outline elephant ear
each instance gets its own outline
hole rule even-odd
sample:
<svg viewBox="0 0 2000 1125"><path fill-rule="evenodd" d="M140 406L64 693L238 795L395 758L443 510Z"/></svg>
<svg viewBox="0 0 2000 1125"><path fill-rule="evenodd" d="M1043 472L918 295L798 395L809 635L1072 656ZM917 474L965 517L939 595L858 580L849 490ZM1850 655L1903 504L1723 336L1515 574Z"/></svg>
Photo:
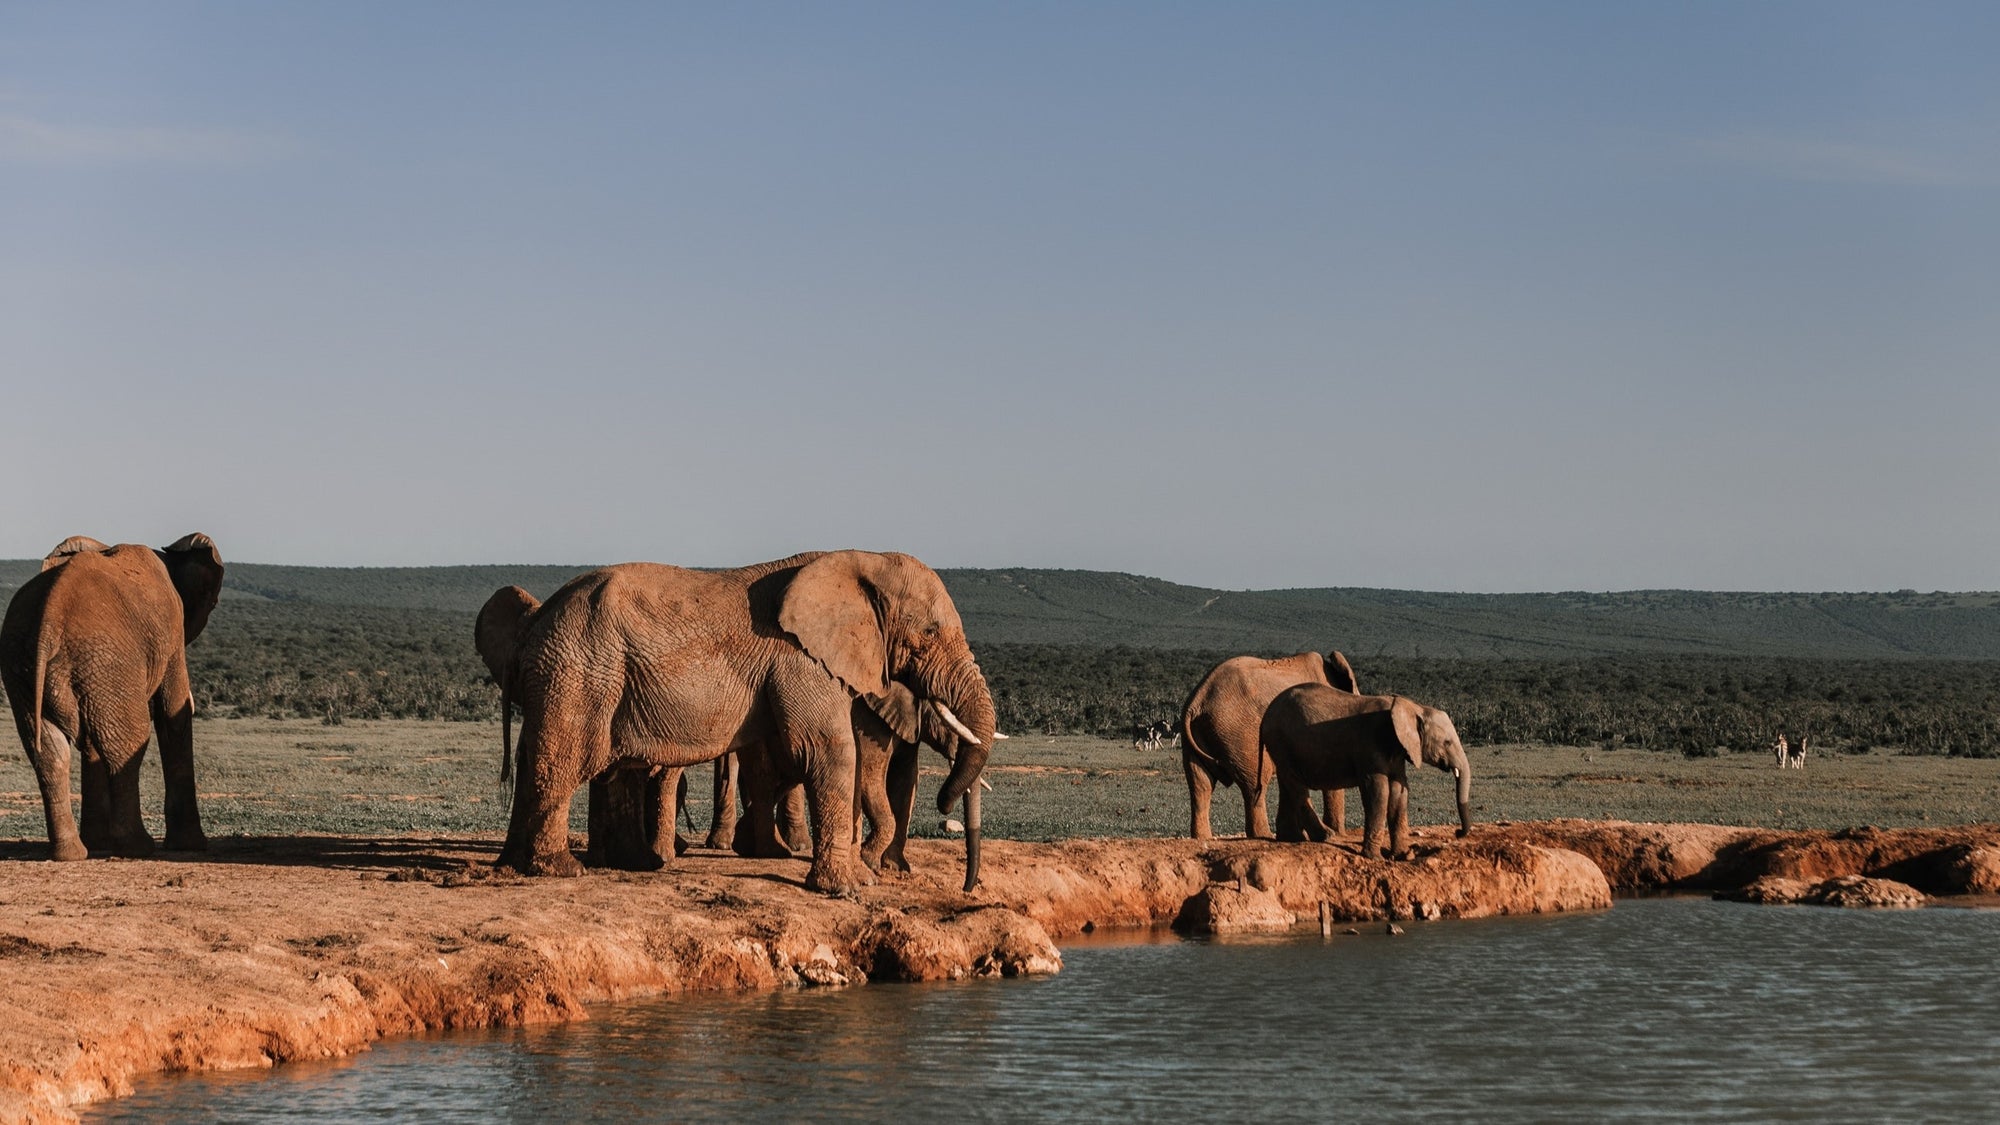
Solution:
<svg viewBox="0 0 2000 1125"><path fill-rule="evenodd" d="M867 707L883 720L899 741L910 744L918 741L922 731L922 707L913 691L898 681L890 680L884 694L864 696Z"/></svg>
<svg viewBox="0 0 2000 1125"><path fill-rule="evenodd" d="M880 594L873 574L882 566L882 558L853 550L824 554L800 569L787 587L779 607L778 622L817 661L854 693L872 701L888 696L888 655Z"/></svg>
<svg viewBox="0 0 2000 1125"><path fill-rule="evenodd" d="M1343 653L1335 650L1330 652L1324 657L1327 680L1332 686L1351 693L1359 694L1358 681L1351 665Z"/></svg>
<svg viewBox="0 0 2000 1125"><path fill-rule="evenodd" d="M1412 701L1401 697L1395 697L1390 709L1391 723L1396 737L1411 764L1420 768L1422 764L1422 740L1420 707Z"/></svg>
<svg viewBox="0 0 2000 1125"><path fill-rule="evenodd" d="M91 537L78 535L69 537L60 543L45 556L41 566L43 572L61 565L77 554L88 553L101 553L110 549L107 545Z"/></svg>
<svg viewBox="0 0 2000 1125"><path fill-rule="evenodd" d="M183 606L184 622L184 643L191 643L200 635L219 597L224 575L224 567L215 543L206 535L198 532L188 534L167 547L156 552L164 565Z"/></svg>
<svg viewBox="0 0 2000 1125"><path fill-rule="evenodd" d="M475 623L475 646L495 683L509 691L513 664L529 619L542 604L520 586L508 586L496 591L481 608Z"/></svg>

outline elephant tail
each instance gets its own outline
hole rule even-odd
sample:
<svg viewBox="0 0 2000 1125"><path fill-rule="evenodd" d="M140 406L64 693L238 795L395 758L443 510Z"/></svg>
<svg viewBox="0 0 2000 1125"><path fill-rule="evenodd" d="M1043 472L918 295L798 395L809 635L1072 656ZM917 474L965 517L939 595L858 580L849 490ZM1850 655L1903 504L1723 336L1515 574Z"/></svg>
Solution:
<svg viewBox="0 0 2000 1125"><path fill-rule="evenodd" d="M32 733L32 754L31 765L40 777L43 761L43 741L45 685L48 655L47 637L38 636L33 674L32 705L27 717Z"/></svg>
<svg viewBox="0 0 2000 1125"><path fill-rule="evenodd" d="M1221 762L1201 745L1195 734L1196 721L1193 711L1184 711L1179 731L1185 756L1193 760L1207 773L1212 777L1222 779L1228 776Z"/></svg>

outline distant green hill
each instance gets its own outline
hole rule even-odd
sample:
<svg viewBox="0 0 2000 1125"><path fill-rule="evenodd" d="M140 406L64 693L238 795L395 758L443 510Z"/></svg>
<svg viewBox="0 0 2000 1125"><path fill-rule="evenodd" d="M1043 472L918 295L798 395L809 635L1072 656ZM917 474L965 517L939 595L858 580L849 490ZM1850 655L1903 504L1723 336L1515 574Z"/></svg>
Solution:
<svg viewBox="0 0 2000 1125"><path fill-rule="evenodd" d="M1115 572L1010 568L944 570L943 574L974 642L1273 652L1335 647L1358 657L1574 659L1608 655L1689 654L1850 659L1917 658L2000 661L2000 593L1760 593L1665 591L1485 595L1352 588L1222 591ZM518 583L542 597L588 566L504 565L392 568L339 568L230 563L225 597L247 612L252 603L473 613L497 587ZM0 599L39 569L36 560L0 561Z"/></svg>

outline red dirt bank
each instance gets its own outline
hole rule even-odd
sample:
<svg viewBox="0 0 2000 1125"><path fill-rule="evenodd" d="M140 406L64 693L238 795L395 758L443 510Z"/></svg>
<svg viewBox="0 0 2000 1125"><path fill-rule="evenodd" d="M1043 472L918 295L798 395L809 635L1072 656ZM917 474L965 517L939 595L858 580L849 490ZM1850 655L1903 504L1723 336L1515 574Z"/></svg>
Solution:
<svg viewBox="0 0 2000 1125"><path fill-rule="evenodd" d="M0 862L0 1120L69 1121L70 1107L128 1091L131 1077L156 1071L249 1067L353 1053L384 1034L580 1018L587 1003L692 989L730 989L1057 972L1062 960L1052 940L1092 929L1169 924L1218 929L1315 915L1324 902L1339 921L1479 916L1605 908L1612 887L1741 887L1763 874L1802 880L1856 874L1898 879L1933 894L2000 891L2000 826L1932 831L1789 833L1704 826L1560 821L1480 828L1463 841L1431 828L1409 863L1362 860L1353 849L1228 840L1077 840L1045 845L989 841L982 889L962 895L956 845L913 841L919 875L886 880L851 899L825 899L800 888L805 865L696 853L662 874L593 873L576 880L524 880L490 874L491 845L456 840L220 839L201 861ZM7 844L0 858L35 856L41 844Z"/></svg>

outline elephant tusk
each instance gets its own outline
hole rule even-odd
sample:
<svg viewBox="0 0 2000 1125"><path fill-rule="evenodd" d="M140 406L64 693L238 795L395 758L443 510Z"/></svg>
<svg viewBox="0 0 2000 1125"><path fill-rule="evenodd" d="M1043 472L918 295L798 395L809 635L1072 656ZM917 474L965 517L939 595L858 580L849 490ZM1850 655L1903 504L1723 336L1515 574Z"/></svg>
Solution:
<svg viewBox="0 0 2000 1125"><path fill-rule="evenodd" d="M983 776L978 779L978 784L980 788L986 791L994 790L990 783Z"/></svg>
<svg viewBox="0 0 2000 1125"><path fill-rule="evenodd" d="M993 737L995 741L1006 740L1010 738L1010 736L996 730Z"/></svg>
<svg viewBox="0 0 2000 1125"><path fill-rule="evenodd" d="M934 706L939 715L945 722L960 738L974 746L982 745L972 731L962 723L948 707L942 703L934 701Z"/></svg>

